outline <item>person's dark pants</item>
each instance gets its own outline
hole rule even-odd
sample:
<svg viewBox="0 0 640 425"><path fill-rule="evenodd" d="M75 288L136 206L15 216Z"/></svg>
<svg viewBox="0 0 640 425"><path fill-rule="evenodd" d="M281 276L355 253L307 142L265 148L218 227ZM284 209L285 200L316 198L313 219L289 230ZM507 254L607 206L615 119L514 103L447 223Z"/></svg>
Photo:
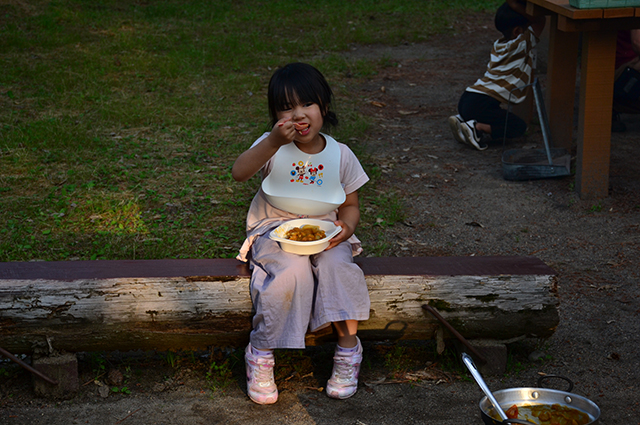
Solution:
<svg viewBox="0 0 640 425"><path fill-rule="evenodd" d="M491 135L493 140L505 138L505 124L507 129L506 135L506 139L520 137L525 133L527 127L525 121L516 115L502 108L499 101L487 95L465 91L461 97L458 106L458 112L464 121L475 120L480 123L489 124L492 130Z"/></svg>

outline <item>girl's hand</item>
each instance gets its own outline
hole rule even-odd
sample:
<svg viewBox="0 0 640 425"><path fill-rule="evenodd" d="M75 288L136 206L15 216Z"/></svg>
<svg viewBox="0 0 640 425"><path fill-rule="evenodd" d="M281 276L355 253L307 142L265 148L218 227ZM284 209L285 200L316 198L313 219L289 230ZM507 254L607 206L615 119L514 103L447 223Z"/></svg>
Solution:
<svg viewBox="0 0 640 425"><path fill-rule="evenodd" d="M292 142L295 139L297 132L294 125L291 121L291 117L287 118L284 118L278 121L274 126L269 136L274 145L278 147L285 145Z"/></svg>
<svg viewBox="0 0 640 425"><path fill-rule="evenodd" d="M245 182L258 172L264 165L278 150L282 146L292 142L296 133L295 127L290 118L283 118L275 124L271 133L263 141L242 153L236 160L232 168L232 177L237 181Z"/></svg>
<svg viewBox="0 0 640 425"><path fill-rule="evenodd" d="M338 220L334 221L334 225L343 227L340 233L339 233L331 239L329 245L325 250L325 251L330 249L349 239L354 232L356 230L351 228L348 224L343 221L338 219Z"/></svg>
<svg viewBox="0 0 640 425"><path fill-rule="evenodd" d="M342 230L340 233L330 240L330 245L324 250L328 250L349 239L353 234L360 219L358 195L357 190L345 196L346 200L338 209L338 219L333 223L337 226L341 226Z"/></svg>

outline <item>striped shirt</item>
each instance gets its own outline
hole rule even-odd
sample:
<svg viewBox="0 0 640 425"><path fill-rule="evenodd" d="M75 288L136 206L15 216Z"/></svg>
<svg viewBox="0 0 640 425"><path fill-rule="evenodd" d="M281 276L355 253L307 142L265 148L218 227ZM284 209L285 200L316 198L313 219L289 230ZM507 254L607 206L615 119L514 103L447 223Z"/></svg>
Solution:
<svg viewBox="0 0 640 425"><path fill-rule="evenodd" d="M531 82L532 71L535 65L535 54L534 49L538 40L530 26L526 31L516 38L506 41L502 38L496 41L493 46L490 59L484 76L476 81L474 85L468 87L466 91L479 93L488 95L504 103L520 103L525 99L527 90L521 88Z"/></svg>

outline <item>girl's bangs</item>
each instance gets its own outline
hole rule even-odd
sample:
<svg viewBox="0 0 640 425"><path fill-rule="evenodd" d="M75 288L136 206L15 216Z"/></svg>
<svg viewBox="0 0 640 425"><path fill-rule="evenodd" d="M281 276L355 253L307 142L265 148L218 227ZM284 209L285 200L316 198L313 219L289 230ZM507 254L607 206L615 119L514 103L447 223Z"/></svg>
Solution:
<svg viewBox="0 0 640 425"><path fill-rule="evenodd" d="M316 103L322 106L323 102L310 84L299 83L294 81L289 84L274 88L274 106L277 111L283 111L288 109L293 106L308 103Z"/></svg>

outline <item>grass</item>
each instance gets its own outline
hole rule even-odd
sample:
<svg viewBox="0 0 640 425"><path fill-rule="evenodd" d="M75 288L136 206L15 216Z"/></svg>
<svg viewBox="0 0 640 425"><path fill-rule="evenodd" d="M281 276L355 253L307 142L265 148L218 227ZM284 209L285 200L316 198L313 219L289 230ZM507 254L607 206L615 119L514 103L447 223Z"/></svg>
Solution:
<svg viewBox="0 0 640 425"><path fill-rule="evenodd" d="M456 15L496 7L498 1L325 1L320 8L317 2L290 0L268 2L218 1L160 1L152 2L56 0L9 1L0 4L0 150L0 240L0 261L234 257L244 237L244 214L259 184L257 177L244 184L233 182L229 170L238 154L267 129L266 86L274 68L292 61L306 61L321 69L334 88L341 125L334 134L340 141L366 140L371 121L358 112L358 101L351 88L390 64L388 60L348 60L342 53L354 45L374 43L395 44L424 41L434 34L451 31ZM379 174L361 147L353 146L373 180L362 191L363 219L359 235L370 252L382 256L390 250L378 236L402 219L402 199L396 194L381 196L374 191Z"/></svg>

